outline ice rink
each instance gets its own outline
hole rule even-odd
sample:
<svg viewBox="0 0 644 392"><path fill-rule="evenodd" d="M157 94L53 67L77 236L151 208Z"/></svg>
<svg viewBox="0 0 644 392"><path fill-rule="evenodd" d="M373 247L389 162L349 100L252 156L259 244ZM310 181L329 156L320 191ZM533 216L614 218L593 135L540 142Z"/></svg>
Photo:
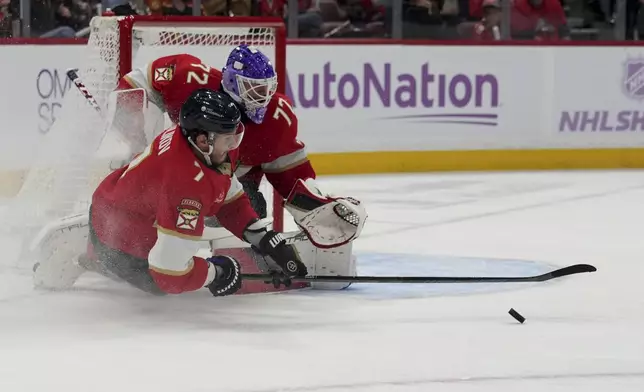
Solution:
<svg viewBox="0 0 644 392"><path fill-rule="evenodd" d="M243 392L365 392L595 391L644 392L644 171L617 171L481 173L330 177L319 179L327 191L364 200L369 216L363 235L355 244L360 274L417 275L533 275L579 262L595 265L599 271L542 283L516 284L355 285L343 292L304 291L212 298L207 291L164 298L154 298L98 276L85 275L74 291L59 293L33 292L27 272L13 268L10 260L18 245L9 237L1 239L8 259L0 263L0 392L203 392L220 391ZM513 307L528 319L521 325L506 313Z"/></svg>

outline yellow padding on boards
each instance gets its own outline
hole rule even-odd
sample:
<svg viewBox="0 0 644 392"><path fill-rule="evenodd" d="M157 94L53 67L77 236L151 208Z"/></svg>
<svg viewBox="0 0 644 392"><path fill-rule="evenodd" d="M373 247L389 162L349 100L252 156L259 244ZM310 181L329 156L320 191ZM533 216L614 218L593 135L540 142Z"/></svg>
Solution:
<svg viewBox="0 0 644 392"><path fill-rule="evenodd" d="M498 150L441 151L367 152L327 153L309 154L315 171L320 175L413 172L452 171L544 170L571 169L599 169L644 168L644 148L617 148L615 149L580 149Z"/></svg>

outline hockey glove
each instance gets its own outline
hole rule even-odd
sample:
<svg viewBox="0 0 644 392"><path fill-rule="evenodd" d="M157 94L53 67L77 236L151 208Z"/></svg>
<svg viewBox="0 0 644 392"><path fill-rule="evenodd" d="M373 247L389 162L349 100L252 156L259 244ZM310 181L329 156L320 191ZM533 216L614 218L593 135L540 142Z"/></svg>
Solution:
<svg viewBox="0 0 644 392"><path fill-rule="evenodd" d="M321 248L335 248L346 244L359 237L367 218L367 213L363 204L354 198L346 197L338 197L322 194L318 188L315 180L311 179L304 180L298 179L286 202L285 207L291 214L297 224L316 247Z"/></svg>
<svg viewBox="0 0 644 392"><path fill-rule="evenodd" d="M286 240L281 233L276 232L267 228L268 224L266 220L260 220L252 223L247 227L244 233L245 239L261 254L267 257L269 263L272 262L278 266L285 275L291 277L298 276L302 277L307 275L307 269L300 259L295 247L292 245L287 244Z"/></svg>
<svg viewBox="0 0 644 392"><path fill-rule="evenodd" d="M216 256L206 259L206 261L213 264L216 270L216 277L211 283L206 286L214 296L224 296L233 294L241 288L242 282L240 265L236 260L231 257L225 256Z"/></svg>

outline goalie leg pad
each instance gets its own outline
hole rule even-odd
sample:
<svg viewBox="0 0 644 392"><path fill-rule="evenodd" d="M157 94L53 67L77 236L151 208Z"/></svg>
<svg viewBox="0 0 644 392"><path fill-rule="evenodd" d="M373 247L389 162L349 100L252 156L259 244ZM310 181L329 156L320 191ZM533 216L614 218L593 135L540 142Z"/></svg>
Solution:
<svg viewBox="0 0 644 392"><path fill-rule="evenodd" d="M309 275L320 276L356 276L356 258L352 253L352 241L343 245L327 249L319 248L309 241L306 235L301 232L297 231L283 234L287 239L287 243L292 243L296 248L302 262L306 265ZM340 290L349 287L351 283L345 283L339 282L327 283L315 282L310 284L313 289L326 290Z"/></svg>
<svg viewBox="0 0 644 392"><path fill-rule="evenodd" d="M71 287L85 270L78 262L79 256L83 254L87 246L89 230L88 214L67 217L53 223L46 225L32 242L31 249L36 258L33 270L33 283L36 288L55 290L63 290Z"/></svg>

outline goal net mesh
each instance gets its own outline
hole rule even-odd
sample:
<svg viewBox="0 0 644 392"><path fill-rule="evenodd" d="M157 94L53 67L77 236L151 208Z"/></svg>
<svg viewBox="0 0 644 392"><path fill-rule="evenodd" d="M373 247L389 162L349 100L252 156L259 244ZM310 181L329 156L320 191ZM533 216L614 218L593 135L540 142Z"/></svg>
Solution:
<svg viewBox="0 0 644 392"><path fill-rule="evenodd" d="M132 151L115 136L115 132L107 131L105 116L92 108L74 85L65 97L61 114L36 149L30 169L25 173L22 187L4 212L4 231L20 238L22 249L15 266L28 266L30 261L28 248L30 241L45 224L67 216L87 212L93 191L99 183L111 170L124 164L130 156L139 151ZM125 17L96 17L90 22L91 34L85 50L84 63L78 65L78 74L101 108L105 107L123 72L142 66L159 57L172 54L189 53L202 59L205 63L218 68L222 67L229 52L236 46L243 43L256 46L275 62L276 30L272 27L259 27L220 25L216 23L182 22L133 22ZM146 134L150 140L173 123L159 111L154 115L163 116L161 121L146 121ZM122 42L131 42L132 55L131 64L124 60ZM272 189L264 182L260 188L267 199L267 205L272 206ZM131 28L124 28L126 21Z"/></svg>

